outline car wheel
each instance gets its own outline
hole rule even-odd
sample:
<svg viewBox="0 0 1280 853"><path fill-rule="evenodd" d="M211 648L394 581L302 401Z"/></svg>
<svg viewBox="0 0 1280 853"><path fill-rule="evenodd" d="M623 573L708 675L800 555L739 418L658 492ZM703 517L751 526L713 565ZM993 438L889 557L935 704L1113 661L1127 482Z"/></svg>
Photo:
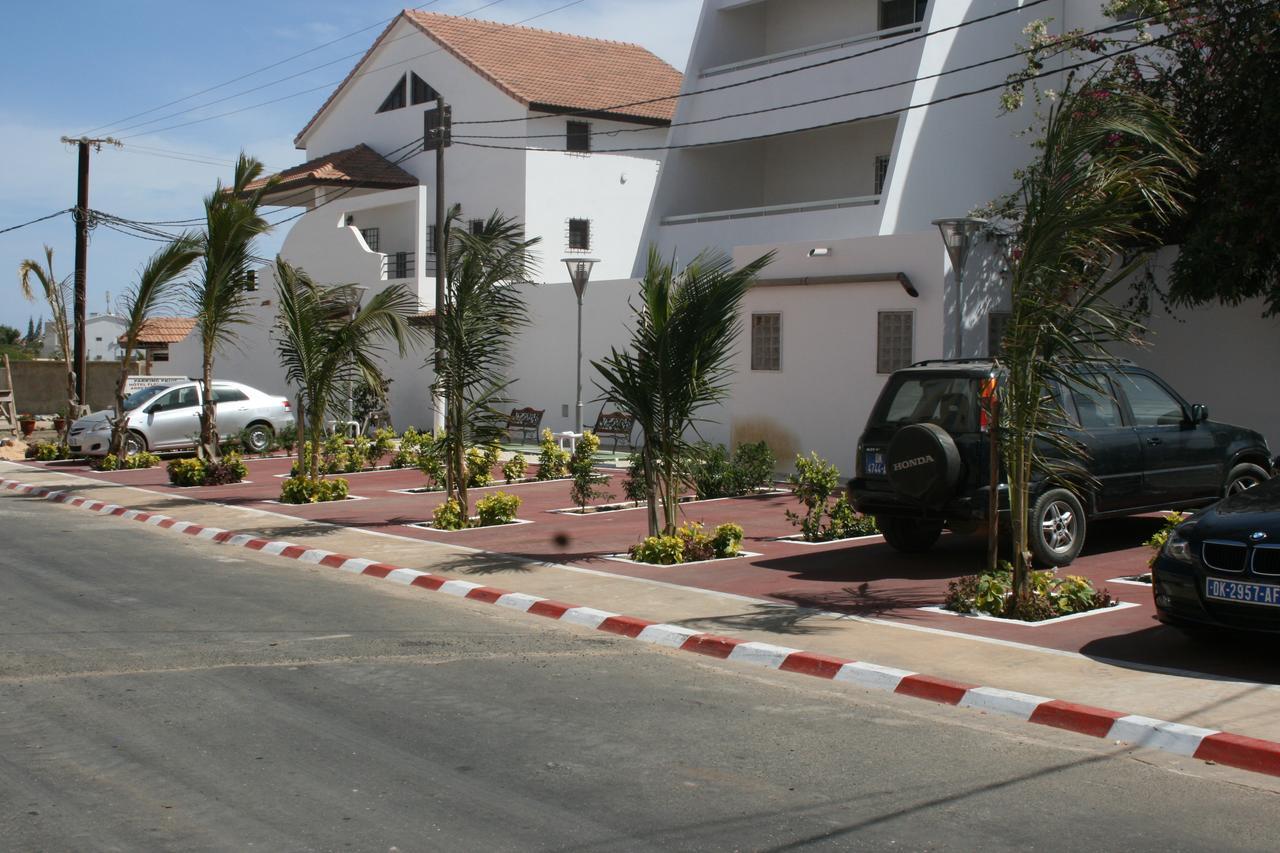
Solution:
<svg viewBox="0 0 1280 853"><path fill-rule="evenodd" d="M1232 468L1226 479L1224 487L1224 496L1229 497L1257 486L1269 478L1267 473L1261 466L1250 463L1242 463Z"/></svg>
<svg viewBox="0 0 1280 853"><path fill-rule="evenodd" d="M1029 545L1034 561L1041 566L1058 567L1068 566L1079 555L1084 543L1086 531L1086 520L1082 505L1077 497L1066 489L1057 488L1048 491L1038 497L1032 508L1028 531Z"/></svg>
<svg viewBox="0 0 1280 853"><path fill-rule="evenodd" d="M939 521L891 516L875 516L877 527L889 545L896 550L903 553L921 553L930 550L941 535L943 523Z"/></svg>
<svg viewBox="0 0 1280 853"><path fill-rule="evenodd" d="M269 446L273 436L273 430L268 424L256 423L249 426L245 433L245 442L247 450L254 453L263 453Z"/></svg>
<svg viewBox="0 0 1280 853"><path fill-rule="evenodd" d="M134 455L147 451L147 443L144 437L139 433L131 431L125 435L124 444L124 450L127 455Z"/></svg>

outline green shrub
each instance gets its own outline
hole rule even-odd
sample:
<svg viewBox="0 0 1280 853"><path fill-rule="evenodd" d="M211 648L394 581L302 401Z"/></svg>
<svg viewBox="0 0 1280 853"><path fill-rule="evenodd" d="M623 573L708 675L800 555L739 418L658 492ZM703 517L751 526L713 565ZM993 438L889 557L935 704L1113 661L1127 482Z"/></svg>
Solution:
<svg viewBox="0 0 1280 853"><path fill-rule="evenodd" d="M218 461L205 463L203 485L222 485L240 483L247 475L247 469L237 453L229 453Z"/></svg>
<svg viewBox="0 0 1280 853"><path fill-rule="evenodd" d="M416 457L416 465L426 478L428 487L433 486L443 487L446 479L446 473L444 461L442 456L443 446L433 441L429 441L419 447Z"/></svg>
<svg viewBox="0 0 1280 853"><path fill-rule="evenodd" d="M468 488L476 488L488 486L493 482L491 458L486 449L478 447L471 447L466 450L466 463L468 482Z"/></svg>
<svg viewBox="0 0 1280 853"><path fill-rule="evenodd" d="M736 488L728 451L723 445L700 442L692 447L688 464L690 480L698 499L708 499L734 496Z"/></svg>
<svg viewBox="0 0 1280 853"><path fill-rule="evenodd" d="M538 463L539 468L536 479L540 481L563 478L568 476L569 453L559 447L554 437L549 429L544 429L541 435L540 452Z"/></svg>
<svg viewBox="0 0 1280 853"><path fill-rule="evenodd" d="M321 472L329 474L335 474L349 470L349 460L345 438L337 434L327 437L321 447Z"/></svg>
<svg viewBox="0 0 1280 853"><path fill-rule="evenodd" d="M158 455L146 451L142 451L126 457L123 461L123 467L130 469L147 469L159 466L162 460Z"/></svg>
<svg viewBox="0 0 1280 853"><path fill-rule="evenodd" d="M275 433L275 441L282 450L287 454L292 454L297 446L298 438L298 434L296 425L291 423L282 428Z"/></svg>
<svg viewBox="0 0 1280 853"><path fill-rule="evenodd" d="M348 449L348 471L354 471L364 467L372 467L375 463L370 458L372 451L373 443L368 437L361 435L354 439Z"/></svg>
<svg viewBox="0 0 1280 853"><path fill-rule="evenodd" d="M28 446L25 454L26 458L33 458L39 461L55 461L69 458L69 449L67 445L54 442L36 442Z"/></svg>
<svg viewBox="0 0 1280 853"><path fill-rule="evenodd" d="M731 465L737 493L742 494L750 493L771 487L773 483L777 460L775 454L764 440L753 443L742 443L735 449Z"/></svg>
<svg viewBox="0 0 1280 853"><path fill-rule="evenodd" d="M610 499L613 495L595 487L608 482L608 477L594 472L594 456L600 445L599 437L587 429L577 442L569 463L569 472L572 477L571 498L577 506L581 509L595 499Z"/></svg>
<svg viewBox="0 0 1280 853"><path fill-rule="evenodd" d="M1173 530L1180 524L1188 518L1187 514L1175 511L1168 513L1165 517L1164 526L1143 543L1154 550L1148 561L1148 567L1154 567L1155 562Z"/></svg>
<svg viewBox="0 0 1280 853"><path fill-rule="evenodd" d="M1012 600L1012 571L1008 562L1002 561L997 571L959 578L949 584L944 604L946 609L962 613L978 613L1027 621L1038 621L1112 606L1114 602L1106 590L1099 592L1084 578L1077 576L1058 577L1052 570L1031 571L1028 587L1029 599L1019 605Z"/></svg>
<svg viewBox="0 0 1280 853"><path fill-rule="evenodd" d="M697 562L709 560L715 558L715 551L712 538L704 532L702 523L691 522L678 528L675 535L682 543L682 562Z"/></svg>
<svg viewBox="0 0 1280 853"><path fill-rule="evenodd" d="M121 466L119 457L113 453L109 453L104 456L96 459L90 463L90 467L95 470L107 472L118 470Z"/></svg>
<svg viewBox="0 0 1280 853"><path fill-rule="evenodd" d="M629 553L632 559L639 562L661 565L672 565L682 563L684 559L684 541L676 536L654 536L646 538L632 547Z"/></svg>
<svg viewBox="0 0 1280 853"><path fill-rule="evenodd" d="M797 456L795 462L795 472L787 477L796 497L805 509L803 516L788 510L785 514L788 521L799 527L804 540L810 542L822 542L877 532L873 520L856 512L844 494L832 504L829 500L839 487L839 473L837 467L812 452L809 457Z"/></svg>
<svg viewBox="0 0 1280 853"><path fill-rule="evenodd" d="M506 484L510 484L517 481L522 481L525 477L527 466L526 459L522 453L517 452L508 460L502 466L502 471Z"/></svg>
<svg viewBox="0 0 1280 853"><path fill-rule="evenodd" d="M282 484L280 499L281 503L297 504L325 502L343 500L348 496L348 481L342 478L324 478L313 480L303 477L291 477Z"/></svg>
<svg viewBox="0 0 1280 853"><path fill-rule="evenodd" d="M367 457L370 466L374 467L387 455L392 451L395 439L395 432L389 427L385 427L376 430L368 449Z"/></svg>
<svg viewBox="0 0 1280 853"><path fill-rule="evenodd" d="M622 483L623 490L627 499L637 504L648 500L648 486L644 470L645 464L643 454L633 453L629 456L627 473Z"/></svg>
<svg viewBox="0 0 1280 853"><path fill-rule="evenodd" d="M828 509L829 524L819 533L829 539L841 539L874 534L878 531L873 517L859 514L853 507L846 495L841 495Z"/></svg>
<svg viewBox="0 0 1280 853"><path fill-rule="evenodd" d="M716 527L712 536L712 543L715 555L717 558L734 557L740 553L744 532L742 526L732 523L725 523Z"/></svg>
<svg viewBox="0 0 1280 853"><path fill-rule="evenodd" d="M171 461L166 468L171 484L178 486L194 486L203 485L205 480L205 465L203 461L197 458L185 458Z"/></svg>
<svg viewBox="0 0 1280 853"><path fill-rule="evenodd" d="M521 501L520 497L499 491L477 501L475 505L480 526L486 526L508 524L515 520Z"/></svg>
<svg viewBox="0 0 1280 853"><path fill-rule="evenodd" d="M435 528L441 530L459 530L470 526L470 519L464 518L461 503L451 497L434 510L432 523Z"/></svg>

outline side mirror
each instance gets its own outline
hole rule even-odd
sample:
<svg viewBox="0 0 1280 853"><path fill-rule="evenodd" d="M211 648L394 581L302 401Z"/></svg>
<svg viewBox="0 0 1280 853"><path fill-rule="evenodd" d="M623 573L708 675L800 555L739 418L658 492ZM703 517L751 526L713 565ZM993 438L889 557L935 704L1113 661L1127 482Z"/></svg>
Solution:
<svg viewBox="0 0 1280 853"><path fill-rule="evenodd" d="M1207 405L1198 403L1191 406L1191 423L1198 424L1207 421L1209 416Z"/></svg>
<svg viewBox="0 0 1280 853"><path fill-rule="evenodd" d="M162 406L158 403L146 407L143 411L145 414L150 415L163 410Z"/></svg>

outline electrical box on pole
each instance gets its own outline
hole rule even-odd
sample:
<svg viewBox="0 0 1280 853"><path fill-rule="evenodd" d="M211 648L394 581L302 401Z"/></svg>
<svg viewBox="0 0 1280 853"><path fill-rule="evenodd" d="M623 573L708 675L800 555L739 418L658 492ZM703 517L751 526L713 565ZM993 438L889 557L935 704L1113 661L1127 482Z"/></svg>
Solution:
<svg viewBox="0 0 1280 853"><path fill-rule="evenodd" d="M450 105L442 105L424 112L424 150L429 151L451 146L452 109Z"/></svg>

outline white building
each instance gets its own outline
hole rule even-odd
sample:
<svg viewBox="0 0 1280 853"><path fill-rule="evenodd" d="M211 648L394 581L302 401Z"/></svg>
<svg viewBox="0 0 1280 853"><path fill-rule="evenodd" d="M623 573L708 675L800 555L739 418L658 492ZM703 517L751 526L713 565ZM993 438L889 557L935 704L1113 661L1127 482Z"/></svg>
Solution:
<svg viewBox="0 0 1280 853"><path fill-rule="evenodd" d="M496 210L523 223L527 235L540 237L538 285L529 286L529 306L536 323L520 341L519 380L512 392L520 404L548 410L544 425L560 429L572 423L575 300L562 256L599 257L588 298L592 313L584 336L587 357L598 357L619 339L594 313L610 305L609 317L619 319L661 158L657 152L609 153L611 148L663 146L680 79L678 71L639 46L451 16L406 11L396 17L296 138L308 161L284 172L268 203L303 208L284 241L280 255L321 282L358 284L372 292L398 282L416 293L423 313L434 308L435 155L421 152L425 113L440 94L452 110L454 144L447 149L444 186L447 205L460 204L465 220L484 219ZM217 356L217 375L287 394L268 330L275 314L273 285L264 269L253 323L233 350ZM431 425L427 351L389 365L393 422L398 427ZM173 346L174 369L192 373L199 368L199 340Z"/></svg>
<svg viewBox="0 0 1280 853"><path fill-rule="evenodd" d="M1061 0L1024 9L1009 0L705 0L670 135L668 152L646 223L646 241L684 262L705 247L720 248L742 263L771 250L778 256L746 298L734 390L708 437L728 443L766 438L782 460L813 449L849 472L859 434L889 372L926 358L987 355L1007 298L1001 268L989 246L978 245L967 263L962 303L957 306L954 274L934 219L963 216L1012 189L1013 169L1029 160L1028 113L1000 116L998 90L965 95L1000 83L1019 66L1020 58L962 71L956 69L1014 52L1029 21L1051 17L1051 29L1097 28L1105 23L1098 0ZM1249 377L1222 377L1232 364L1273 364L1280 355L1280 338L1260 318L1260 307L1192 312L1192 327L1161 316L1152 319L1154 349L1138 355L1195 401L1208 403L1214 417L1267 431L1273 447L1280 446L1278 405L1244 393ZM1214 336L1214 359L1203 358L1205 330L1248 327L1251 334Z"/></svg>
<svg viewBox="0 0 1280 853"><path fill-rule="evenodd" d="M126 322L121 316L106 314L92 314L85 318L86 361L104 361L118 360L122 351L117 339L126 326ZM45 334L41 340L41 356L45 358L56 358L61 356L61 348L52 322L46 324ZM74 328L69 328L70 333L74 336Z"/></svg>

